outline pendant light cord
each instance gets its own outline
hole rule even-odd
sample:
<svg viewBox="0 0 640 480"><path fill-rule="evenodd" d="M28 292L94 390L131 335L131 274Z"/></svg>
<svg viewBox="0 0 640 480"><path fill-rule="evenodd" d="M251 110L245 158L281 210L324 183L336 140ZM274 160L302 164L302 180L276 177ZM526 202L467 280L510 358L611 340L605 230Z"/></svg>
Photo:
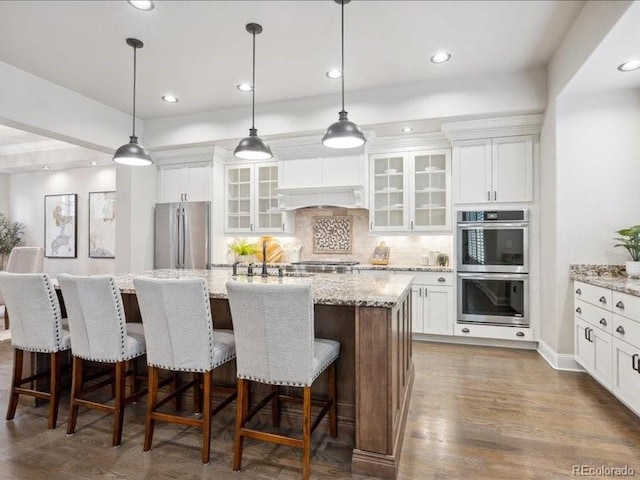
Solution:
<svg viewBox="0 0 640 480"><path fill-rule="evenodd" d="M344 93L345 92L344 83L344 78L345 74L344 69L344 0L341 0L341 36L342 48L341 52L342 56L342 62L341 66L342 76L341 78L342 82L342 111L346 110L344 106L345 104Z"/></svg>
<svg viewBox="0 0 640 480"><path fill-rule="evenodd" d="M136 108L136 78L137 64L136 59L137 47L133 46L134 54L134 64L133 87L133 132L132 136L135 137L135 130Z"/></svg>
<svg viewBox="0 0 640 480"><path fill-rule="evenodd" d="M252 129L255 129L255 68L256 62L255 41L256 33L254 28L252 33L253 43L252 75Z"/></svg>

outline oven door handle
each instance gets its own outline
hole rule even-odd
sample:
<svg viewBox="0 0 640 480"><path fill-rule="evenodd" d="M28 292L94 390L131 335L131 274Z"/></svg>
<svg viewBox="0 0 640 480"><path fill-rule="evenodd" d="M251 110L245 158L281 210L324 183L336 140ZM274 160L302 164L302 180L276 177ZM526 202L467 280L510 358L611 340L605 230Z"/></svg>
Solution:
<svg viewBox="0 0 640 480"><path fill-rule="evenodd" d="M457 273L458 277L466 279L487 279L510 280L523 280L528 279L529 275L525 273L525 274L498 273L462 273Z"/></svg>
<svg viewBox="0 0 640 480"><path fill-rule="evenodd" d="M529 223L513 222L488 223L482 222L471 222L467 223L458 223L458 229L494 229L498 228L517 229L525 228L529 227Z"/></svg>

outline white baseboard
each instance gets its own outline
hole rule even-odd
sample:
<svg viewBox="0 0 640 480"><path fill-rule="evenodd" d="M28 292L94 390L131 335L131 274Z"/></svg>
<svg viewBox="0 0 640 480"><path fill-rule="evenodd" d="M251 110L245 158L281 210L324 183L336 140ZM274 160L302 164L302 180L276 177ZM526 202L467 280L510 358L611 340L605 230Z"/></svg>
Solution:
<svg viewBox="0 0 640 480"><path fill-rule="evenodd" d="M547 362L550 366L556 370L567 371L573 371L584 372L585 370L576 362L573 354L560 354L555 351L547 344L543 341L539 339L537 351Z"/></svg>

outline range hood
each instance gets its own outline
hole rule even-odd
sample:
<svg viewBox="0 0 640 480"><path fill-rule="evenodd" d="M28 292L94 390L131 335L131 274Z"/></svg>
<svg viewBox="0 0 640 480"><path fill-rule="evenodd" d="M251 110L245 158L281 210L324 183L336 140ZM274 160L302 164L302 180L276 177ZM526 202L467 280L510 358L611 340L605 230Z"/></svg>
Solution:
<svg viewBox="0 0 640 480"><path fill-rule="evenodd" d="M281 188L275 189L278 196L279 208L283 210L292 210L309 207L326 206L349 208L367 208L365 197L365 189L364 185L324 185L322 186L308 186Z"/></svg>

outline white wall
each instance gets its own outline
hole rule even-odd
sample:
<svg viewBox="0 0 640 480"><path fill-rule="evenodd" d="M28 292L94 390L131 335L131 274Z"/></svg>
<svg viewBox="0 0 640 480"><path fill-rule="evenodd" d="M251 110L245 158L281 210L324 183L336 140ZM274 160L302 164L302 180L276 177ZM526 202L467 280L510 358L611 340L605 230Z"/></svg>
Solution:
<svg viewBox="0 0 640 480"><path fill-rule="evenodd" d="M350 119L361 125L368 125L400 121L446 118L465 116L511 115L542 112L546 105L546 72L542 69L495 76L481 77L466 77L462 79L414 84L372 90L348 92L346 105ZM151 119L145 121L145 147L150 148L165 148L211 142L224 139L240 138L246 135L249 127L250 111L247 107L180 116ZM336 121L340 103L339 96L329 95L258 105L256 111L256 124L260 135L293 134L307 131L322 131Z"/></svg>
<svg viewBox="0 0 640 480"><path fill-rule="evenodd" d="M44 195L74 193L78 194L77 205L78 218L77 259L58 259L44 258L44 271L53 276L63 272L78 274L90 274L111 273L115 272L115 261L111 259L94 259L88 257L88 193L94 191L110 191L116 188L115 167L108 166L66 170L62 171L15 174L9 176L10 216L12 220L24 223L26 227L25 245L30 246L44 246Z"/></svg>
<svg viewBox="0 0 640 480"><path fill-rule="evenodd" d="M0 213L7 215L9 214L9 175L4 174L0 174Z"/></svg>

